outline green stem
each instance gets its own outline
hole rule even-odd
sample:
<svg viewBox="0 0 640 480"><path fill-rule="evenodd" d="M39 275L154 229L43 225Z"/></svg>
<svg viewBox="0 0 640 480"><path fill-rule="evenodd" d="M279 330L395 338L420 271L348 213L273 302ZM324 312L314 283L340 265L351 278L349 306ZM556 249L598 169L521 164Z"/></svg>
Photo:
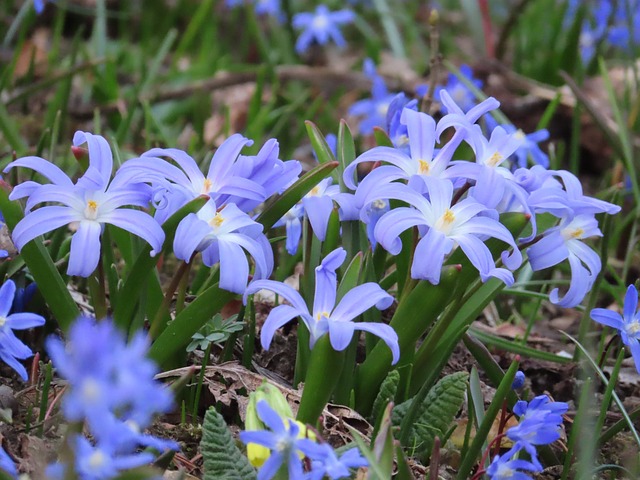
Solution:
<svg viewBox="0 0 640 480"><path fill-rule="evenodd" d="M519 367L519 357L517 357L505 374L495 393L493 400L489 406L472 442L464 458L458 471L457 480L462 480L467 479L480 452L488 436L495 419L501 410L503 402L506 397L511 390L511 386Z"/></svg>
<svg viewBox="0 0 640 480"><path fill-rule="evenodd" d="M329 335L325 334L317 341L311 353L303 392L297 416L297 420L307 424L316 425L323 410L330 398L340 377L338 373L343 368L345 352L336 352L331 345Z"/></svg>
<svg viewBox="0 0 640 480"><path fill-rule="evenodd" d="M87 280L92 304L96 318L99 320L106 318L108 313L108 310L106 302L106 294L102 256L101 254L99 260L96 270L89 276Z"/></svg>
<svg viewBox="0 0 640 480"><path fill-rule="evenodd" d="M163 319L168 312L170 304L173 298L175 292L183 277L189 269L189 263L183 261L179 267L165 293L163 301L154 318L150 326L149 333L149 337L154 340L160 332Z"/></svg>
<svg viewBox="0 0 640 480"><path fill-rule="evenodd" d="M193 404L192 413L192 420L195 425L196 423L198 408L199 404L201 395L202 387L207 366L209 361L211 349L214 342L209 342L205 350L201 368L197 384L195 396Z"/></svg>

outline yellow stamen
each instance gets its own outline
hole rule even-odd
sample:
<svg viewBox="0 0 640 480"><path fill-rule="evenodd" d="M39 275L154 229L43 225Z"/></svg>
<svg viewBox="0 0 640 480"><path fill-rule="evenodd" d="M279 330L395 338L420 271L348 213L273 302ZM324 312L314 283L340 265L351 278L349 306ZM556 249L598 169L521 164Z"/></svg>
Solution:
<svg viewBox="0 0 640 480"><path fill-rule="evenodd" d="M489 159L487 162L488 165L493 167L497 165L502 161L504 157L499 152L495 152Z"/></svg>
<svg viewBox="0 0 640 480"><path fill-rule="evenodd" d="M97 216L98 203L94 200L87 200L87 205L84 212L85 216L88 220L96 220Z"/></svg>
<svg viewBox="0 0 640 480"><path fill-rule="evenodd" d="M423 159L419 160L419 173L425 175L427 175L429 173L430 169L430 164L425 160L421 160Z"/></svg>
<svg viewBox="0 0 640 480"><path fill-rule="evenodd" d="M330 313L325 311L323 312L319 312L321 313L316 314L316 320L319 321L324 317L328 318L330 317Z"/></svg>
<svg viewBox="0 0 640 480"><path fill-rule="evenodd" d="M204 181L202 191L203 194L206 194L210 192L212 188L212 182L210 179L206 178Z"/></svg>
<svg viewBox="0 0 640 480"><path fill-rule="evenodd" d="M210 221L209 224L213 227L219 227L224 223L225 219L218 211Z"/></svg>
<svg viewBox="0 0 640 480"><path fill-rule="evenodd" d="M311 196L317 196L319 193L319 186L316 186L312 188L308 195Z"/></svg>
<svg viewBox="0 0 640 480"><path fill-rule="evenodd" d="M444 224L450 224L454 222L455 218L455 216L453 212L449 209L447 209L447 210L443 216L442 219Z"/></svg>
<svg viewBox="0 0 640 480"><path fill-rule="evenodd" d="M1 328L6 324L7 318L5 317L0 317L0 328Z"/></svg>

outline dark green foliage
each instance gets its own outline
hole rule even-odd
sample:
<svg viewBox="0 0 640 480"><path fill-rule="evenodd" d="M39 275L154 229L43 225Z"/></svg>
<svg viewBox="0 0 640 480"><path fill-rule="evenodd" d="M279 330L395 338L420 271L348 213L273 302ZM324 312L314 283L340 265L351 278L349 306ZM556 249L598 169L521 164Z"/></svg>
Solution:
<svg viewBox="0 0 640 480"><path fill-rule="evenodd" d="M201 450L204 460L204 480L249 480L257 478L255 472L244 454L238 448L223 418L213 407L206 412L203 428L203 434L201 442Z"/></svg>
<svg viewBox="0 0 640 480"><path fill-rule="evenodd" d="M468 372L457 372L441 379L429 392L420 408L418 416L410 435L410 445L414 445L417 453L427 454L431 451L434 439L436 435L442 439L448 431L453 420L464 400L468 379ZM392 419L394 427L400 425L412 402L411 398L394 408Z"/></svg>

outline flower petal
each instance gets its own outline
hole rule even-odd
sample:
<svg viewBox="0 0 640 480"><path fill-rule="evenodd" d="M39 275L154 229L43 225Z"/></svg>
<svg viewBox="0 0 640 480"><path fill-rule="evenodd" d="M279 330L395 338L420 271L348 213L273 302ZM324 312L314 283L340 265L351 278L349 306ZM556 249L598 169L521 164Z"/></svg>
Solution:
<svg viewBox="0 0 640 480"><path fill-rule="evenodd" d="M622 317L617 313L613 311L607 309L601 308L595 308L590 313L590 317L595 321L599 323L613 328L618 330L622 330L626 327Z"/></svg>
<svg viewBox="0 0 640 480"><path fill-rule="evenodd" d="M92 221L81 221L77 231L72 237L71 241L69 261L67 272L68 275L75 275L83 277L88 277L97 267L101 251L100 244L100 237L102 230L101 226L98 222Z"/></svg>
<svg viewBox="0 0 640 480"><path fill-rule="evenodd" d="M290 305L279 305L271 310L261 330L260 339L261 337L261 344L264 350L268 350L271 342L276 330L300 315L300 312Z"/></svg>
<svg viewBox="0 0 640 480"><path fill-rule="evenodd" d="M55 206L46 206L28 214L17 224L12 233L12 239L18 250L22 249L26 243L40 235L44 234L68 224L72 222L80 220L80 215L75 211L69 207Z"/></svg>
<svg viewBox="0 0 640 480"><path fill-rule="evenodd" d="M263 289L272 291L286 300L299 312L304 312L308 314L308 309L304 300L300 294L291 287L281 282L270 280L255 280L249 284L243 296L243 301L246 305L248 295L253 294Z"/></svg>
<svg viewBox="0 0 640 480"><path fill-rule="evenodd" d="M370 282L355 287L347 292L342 298L331 314L330 323L337 322L349 322L374 306L380 310L388 308L393 302L393 297L387 293L376 283Z"/></svg>
<svg viewBox="0 0 640 480"><path fill-rule="evenodd" d="M161 251L165 236L164 232L155 219L146 213L138 210L128 209L118 209L100 217L101 222L109 223L121 228L140 237L149 243L152 247L151 256L153 256Z"/></svg>
<svg viewBox="0 0 640 480"><path fill-rule="evenodd" d="M11 310L16 290L16 286L13 280L7 280L0 288L0 317L6 318Z"/></svg>
<svg viewBox="0 0 640 480"><path fill-rule="evenodd" d="M7 317L7 324L11 329L15 330L19 330L37 327L41 326L45 324L45 319L41 316L33 313L23 312L21 313L15 313Z"/></svg>
<svg viewBox="0 0 640 480"><path fill-rule="evenodd" d="M632 283L628 288L625 297L624 301L623 316L625 322L630 323L634 320L638 307L638 293L635 286ZM1 295L1 289L0 291L0 297Z"/></svg>
<svg viewBox="0 0 640 480"><path fill-rule="evenodd" d="M236 243L232 240L221 237L218 240L218 246L220 254L220 279L219 284L220 288L239 294L245 292L249 274L249 267L247 259L243 249Z"/></svg>
<svg viewBox="0 0 640 480"><path fill-rule="evenodd" d="M382 339L390 349L392 353L392 365L396 364L400 357L400 351L398 341L398 335L392 327L384 323L364 322L359 322L354 324L356 330L360 330L368 332Z"/></svg>

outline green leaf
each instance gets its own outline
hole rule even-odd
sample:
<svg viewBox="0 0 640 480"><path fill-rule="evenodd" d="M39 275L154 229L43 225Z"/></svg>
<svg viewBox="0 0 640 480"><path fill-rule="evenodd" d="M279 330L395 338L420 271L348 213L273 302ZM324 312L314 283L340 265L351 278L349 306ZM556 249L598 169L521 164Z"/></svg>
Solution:
<svg viewBox="0 0 640 480"><path fill-rule="evenodd" d="M267 203L264 208L261 214L257 217L256 221L262 224L267 231L270 228L281 218L299 201L333 170L338 166L338 161L331 161L331 162L320 164L299 179L283 193Z"/></svg>
<svg viewBox="0 0 640 480"><path fill-rule="evenodd" d="M447 266L438 285L433 285L426 281L419 282L413 290L401 300L389 325L397 332L401 358L413 352L416 340L422 336L450 301L460 274L459 269ZM357 378L356 399L359 412L366 414L372 406L379 386L385 377L391 366L392 354L384 342L378 342L362 364L358 367Z"/></svg>
<svg viewBox="0 0 640 480"><path fill-rule="evenodd" d="M389 402L394 400L400 380L400 374L398 370L391 370L381 385L380 390L374 402L370 419L374 425L376 424L383 410Z"/></svg>
<svg viewBox="0 0 640 480"><path fill-rule="evenodd" d="M432 449L435 436L443 438L446 434L464 400L467 388L468 372L457 372L443 378L434 386L430 390L420 407L417 419L409 436L409 445L415 445L418 452L428 455ZM400 426L403 416L409 411L413 398L395 407L393 411L393 425Z"/></svg>
<svg viewBox="0 0 640 480"><path fill-rule="evenodd" d="M338 176L338 183L342 192L347 192L349 191L344 184L343 173L347 166L355 160L356 156L354 139L346 121L341 120L339 128L337 144L337 153L339 165L337 170Z"/></svg>
<svg viewBox="0 0 640 480"><path fill-rule="evenodd" d="M64 280L58 271L42 241L42 237L38 237L24 245L20 253L38 285L39 289L62 330L66 331L70 325L80 314L79 310L70 293ZM5 222L11 231L23 217L22 209L19 203L9 200L9 193L4 188L0 188L0 209L5 218Z"/></svg>
<svg viewBox="0 0 640 480"><path fill-rule="evenodd" d="M222 416L213 408L209 408L205 415L202 438L200 446L204 461L204 480L248 480L256 478L256 473L246 457L238 448Z"/></svg>
<svg viewBox="0 0 640 480"><path fill-rule="evenodd" d="M229 301L233 298L234 294L225 290L220 289L216 284L198 295L196 299L177 315L175 319L166 327L152 345L149 352L151 358L161 365L171 358L173 354L183 350L191 342L191 337Z"/></svg>

